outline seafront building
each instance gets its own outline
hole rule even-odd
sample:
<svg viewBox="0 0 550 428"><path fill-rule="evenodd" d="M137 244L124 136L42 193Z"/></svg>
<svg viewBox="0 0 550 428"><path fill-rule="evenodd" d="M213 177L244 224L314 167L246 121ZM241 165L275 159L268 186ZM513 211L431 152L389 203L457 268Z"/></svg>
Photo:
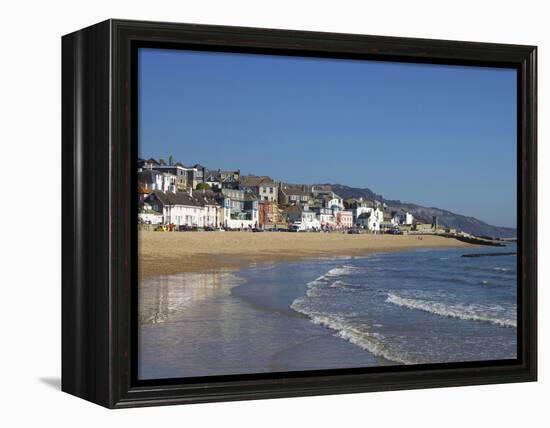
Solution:
<svg viewBox="0 0 550 428"><path fill-rule="evenodd" d="M173 160L171 155L166 163L163 159L138 159L138 180L139 222L154 225L160 224L188 228L219 228L244 230L251 229L289 229L297 231L344 231L352 229L360 229L373 233L404 230L411 230L415 221L410 213L402 211L389 212L386 205L376 200L356 199L344 199L326 185L300 185L274 181L270 176L242 175L240 170L209 169L199 164L187 166Z"/></svg>
<svg viewBox="0 0 550 428"><path fill-rule="evenodd" d="M412 215L408 212L403 211L399 211L397 212L393 212L392 214L391 223L395 225L412 225L414 219Z"/></svg>
<svg viewBox="0 0 550 428"><path fill-rule="evenodd" d="M317 216L315 211L310 210L309 207L297 204L295 205L291 205L285 209L285 213L289 223L295 225L296 230L301 231L318 231L322 230L322 226L321 222Z"/></svg>
<svg viewBox="0 0 550 428"><path fill-rule="evenodd" d="M251 192L239 189L222 189L220 197L222 202L223 212L223 218L222 227L232 229L248 229L259 227L258 209L258 198Z"/></svg>
<svg viewBox="0 0 550 428"><path fill-rule="evenodd" d="M364 210L360 210L360 214L356 217L355 224L362 227L372 231L379 232L384 221L383 215L383 211L378 208L365 208Z"/></svg>
<svg viewBox="0 0 550 428"><path fill-rule="evenodd" d="M258 201L258 221L260 228L266 230L283 229L287 227L287 219L283 215L283 211L277 203L268 201Z"/></svg>
<svg viewBox="0 0 550 428"><path fill-rule="evenodd" d="M154 191L145 198L145 204L147 204L151 211L158 213L155 220L163 224L172 224L178 226L184 226L201 228L208 227L218 227L223 218L220 206L213 196L205 193L195 192L195 194L184 192L170 192ZM141 212L137 214L143 218L151 218L151 212Z"/></svg>
<svg viewBox="0 0 550 428"><path fill-rule="evenodd" d="M336 213L336 221L338 228L345 229L349 229L353 227L353 212L349 210L343 210Z"/></svg>

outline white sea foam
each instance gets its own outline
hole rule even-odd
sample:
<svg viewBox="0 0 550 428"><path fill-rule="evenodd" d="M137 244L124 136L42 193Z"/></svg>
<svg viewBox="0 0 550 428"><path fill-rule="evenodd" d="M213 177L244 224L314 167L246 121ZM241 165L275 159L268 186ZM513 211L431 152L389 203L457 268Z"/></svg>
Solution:
<svg viewBox="0 0 550 428"><path fill-rule="evenodd" d="M343 276L350 275L354 271L358 269L357 267L348 265L345 265L331 269L326 273L322 275L311 281L307 284L308 288L306 295L310 297L318 295L321 287L330 283L330 287L335 288L344 288L347 284L340 280L333 281L333 278L338 278Z"/></svg>
<svg viewBox="0 0 550 428"><path fill-rule="evenodd" d="M324 283L326 279L325 275L322 275L307 284L309 288L319 285Z"/></svg>
<svg viewBox="0 0 550 428"><path fill-rule="evenodd" d="M388 360L404 364L415 364L415 362L409 360L395 351L390 350L384 342L384 338L381 334L367 332L360 330L349 323L343 318L337 315L319 312L313 310L308 307L307 298L298 298L291 305L292 309L309 317L314 324L323 326L335 331L338 336L363 349L371 353L376 356L384 358Z"/></svg>
<svg viewBox="0 0 550 428"><path fill-rule="evenodd" d="M515 319L503 318L494 315L495 312L504 312L504 308L497 305L493 306L477 305L446 305L439 302L402 297L389 292L386 302L399 306L423 311L442 316L472 321L486 322L505 327L517 327L517 322Z"/></svg>
<svg viewBox="0 0 550 428"><path fill-rule="evenodd" d="M321 287L326 284L327 284L327 279L326 275L322 275L311 281L307 284L306 296L309 297L316 297L320 295L321 291Z"/></svg>
<svg viewBox="0 0 550 428"><path fill-rule="evenodd" d="M351 324L343 317L333 314L317 311L311 308L312 298L318 297L322 293L322 289L327 285L331 288L342 288L351 287L350 285L341 280L332 281L333 278L349 275L361 268L349 265L344 265L332 269L307 284L308 288L306 292L306 296L295 299L291 305L292 309L309 317L312 323L328 328L335 331L337 336L371 353L376 356L399 363L406 364L414 364L415 362L408 359L396 352L391 350L384 344L382 335L373 332L369 332L361 330ZM350 316L355 314L346 314Z"/></svg>
<svg viewBox="0 0 550 428"><path fill-rule="evenodd" d="M346 286L347 284L345 282L338 280L336 281L335 281L329 286L332 288L341 288Z"/></svg>
<svg viewBox="0 0 550 428"><path fill-rule="evenodd" d="M348 275L355 271L359 270L359 268L354 266L348 265L342 265L344 266L334 268L328 271L324 276L327 277L335 277Z"/></svg>
<svg viewBox="0 0 550 428"><path fill-rule="evenodd" d="M510 268L500 267L495 267L492 269L497 271L504 272L508 272L512 270Z"/></svg>

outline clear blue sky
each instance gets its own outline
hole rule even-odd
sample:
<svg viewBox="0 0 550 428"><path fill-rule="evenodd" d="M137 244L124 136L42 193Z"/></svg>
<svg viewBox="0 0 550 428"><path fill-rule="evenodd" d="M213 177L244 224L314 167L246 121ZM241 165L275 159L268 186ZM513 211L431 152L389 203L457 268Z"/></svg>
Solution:
<svg viewBox="0 0 550 428"><path fill-rule="evenodd" d="M516 71L507 69L307 58L151 49L139 49L139 156L167 159L169 155L186 165L200 163L210 168L239 169L244 173L268 175L276 179L296 183L336 183L368 188L388 198L443 208L501 226L516 227Z"/></svg>

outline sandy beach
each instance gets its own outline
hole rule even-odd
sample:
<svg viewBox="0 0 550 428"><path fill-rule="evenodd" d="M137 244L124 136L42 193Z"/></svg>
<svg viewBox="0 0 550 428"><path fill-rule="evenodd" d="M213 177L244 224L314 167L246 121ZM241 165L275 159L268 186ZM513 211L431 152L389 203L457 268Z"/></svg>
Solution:
<svg viewBox="0 0 550 428"><path fill-rule="evenodd" d="M334 233L327 234L317 233L288 233L214 232L161 232L139 231L139 274L141 279L184 272L198 272L214 269L238 269L253 263L299 260L304 258L346 255L353 256L379 252L390 252L423 248L461 248L474 246L455 239L428 235L421 236L385 235L354 235Z"/></svg>
<svg viewBox="0 0 550 428"><path fill-rule="evenodd" d="M463 254L502 252L498 247L469 248L463 243L440 237L425 237L421 240L401 236L286 234L214 233L154 233L144 236L152 246L169 240L173 264L159 263L157 268L198 270L141 279L139 285L139 378L150 379L383 366L387 365L490 360L515 358L517 349L517 281L515 256L485 257L462 257ZM376 252L366 256L348 257L350 247L358 252ZM235 256L234 241L249 244ZM212 246L212 241L225 244L219 253ZM423 251L393 251L401 248L417 248ZM343 246L343 257L331 256ZM192 256L192 248L201 250L200 256ZM266 250L261 258L255 252L259 248ZM231 269L218 269L220 262ZM316 242L315 252L308 247ZM307 257L318 253L322 257ZM259 259L267 263L253 263Z"/></svg>

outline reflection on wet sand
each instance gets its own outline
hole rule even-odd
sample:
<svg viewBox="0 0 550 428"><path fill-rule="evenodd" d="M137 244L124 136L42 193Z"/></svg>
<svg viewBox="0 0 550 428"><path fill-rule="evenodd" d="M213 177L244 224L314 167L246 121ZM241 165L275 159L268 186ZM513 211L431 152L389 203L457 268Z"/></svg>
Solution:
<svg viewBox="0 0 550 428"><path fill-rule="evenodd" d="M183 273L176 275L164 276L140 281L139 288L139 325L154 324L177 320L183 316L185 308L195 303L227 293L234 286L239 284L239 279L229 272L217 272L213 271L200 273Z"/></svg>
<svg viewBox="0 0 550 428"><path fill-rule="evenodd" d="M311 263L262 265L235 272L216 272L188 273L142 280L140 284L140 321L138 341L138 378L153 379L287 371L380 365L379 361L371 354L335 336L326 329L311 323L308 318L290 309L291 302L306 292L307 283L317 277L335 262L321 260Z"/></svg>

